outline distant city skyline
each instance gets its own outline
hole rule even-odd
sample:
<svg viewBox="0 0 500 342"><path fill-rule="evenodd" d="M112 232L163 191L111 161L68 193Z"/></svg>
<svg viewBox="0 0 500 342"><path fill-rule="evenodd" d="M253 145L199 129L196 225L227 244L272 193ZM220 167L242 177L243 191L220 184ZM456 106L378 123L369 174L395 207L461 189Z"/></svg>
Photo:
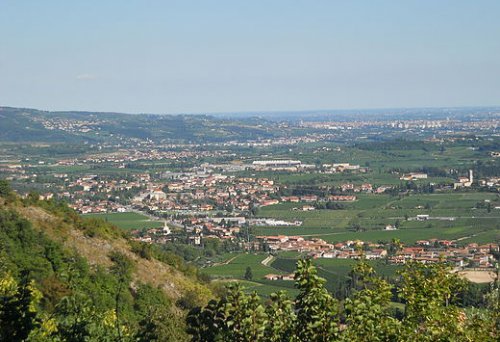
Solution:
<svg viewBox="0 0 500 342"><path fill-rule="evenodd" d="M500 106L500 2L487 0L398 1L392 0L370 1L259 1L245 2L223 1L99 1L71 2L59 0L27 1L3 0L0 5L0 106L23 107L59 111L69 110L138 113L235 113L404 108Z"/></svg>

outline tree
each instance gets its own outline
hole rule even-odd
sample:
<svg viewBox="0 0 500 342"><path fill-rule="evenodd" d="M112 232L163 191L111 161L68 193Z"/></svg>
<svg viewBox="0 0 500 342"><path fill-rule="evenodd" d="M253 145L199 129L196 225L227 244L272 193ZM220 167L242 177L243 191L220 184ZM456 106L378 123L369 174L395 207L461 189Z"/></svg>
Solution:
<svg viewBox="0 0 500 342"><path fill-rule="evenodd" d="M222 307L227 318L227 322L228 331L232 332L228 336L230 341L236 341L247 342L258 341L262 339L264 335L264 330L267 323L267 316L259 298L255 292L249 295L245 294L240 286L236 285L229 288L227 300Z"/></svg>
<svg viewBox="0 0 500 342"><path fill-rule="evenodd" d="M252 270L250 266L247 266L244 277L245 280L247 280L251 281L253 277Z"/></svg>
<svg viewBox="0 0 500 342"><path fill-rule="evenodd" d="M312 264L311 259L305 259L297 261L297 269L295 275L295 285L299 292L295 302L295 308L297 319L295 334L299 341L330 341L336 338L338 331L338 317L337 319L338 304L324 286L326 280L317 275L317 270Z"/></svg>
<svg viewBox="0 0 500 342"><path fill-rule="evenodd" d="M36 289L34 281L30 281L27 274L22 277L22 281L19 283L7 272L0 280L0 341L25 341L33 329L40 327L40 321L37 316L38 310L37 306L42 296L40 292Z"/></svg>
<svg viewBox="0 0 500 342"><path fill-rule="evenodd" d="M401 239L396 238L392 238L388 249L388 256L393 256L397 254L398 252L402 250L403 246L403 245L400 240Z"/></svg>
<svg viewBox="0 0 500 342"><path fill-rule="evenodd" d="M123 295L124 291L128 288L131 278L133 267L132 263L124 254L117 252L113 252L110 254L110 258L113 263L110 270L113 275L117 277L118 281L118 285L116 290L115 299L115 307L114 311L116 315L115 326L118 337L118 341L123 341L123 327L121 323L121 315L123 303Z"/></svg>
<svg viewBox="0 0 500 342"><path fill-rule="evenodd" d="M138 331L135 336L135 341L140 342L172 342L183 341L187 339L187 336L180 330L175 327L180 323L176 318L165 310L158 307L156 310L152 310L144 316L144 317L139 323Z"/></svg>
<svg viewBox="0 0 500 342"><path fill-rule="evenodd" d="M463 281L444 264L428 265L410 262L401 273L399 293L402 302L406 304L404 313L400 312L396 314L390 305L393 294L393 285L376 275L372 267L363 259L355 265L352 271L352 294L345 300L342 312L336 301L324 287L325 280L317 275L317 270L310 259L298 260L295 276L295 285L299 293L293 302L283 292L273 293L265 309L256 293L246 294L239 285L231 285L226 296L218 301L213 300L204 308L194 308L187 318L188 333L192 336L192 341L261 341L268 342L339 341L497 341L500 318L498 281L494 283L488 298L488 310L472 311L466 314L455 305L455 295L461 287ZM342 318L343 329L338 329Z"/></svg>
<svg viewBox="0 0 500 342"><path fill-rule="evenodd" d="M11 202L15 200L17 198L12 190L10 183L6 180L2 179L0 179L0 197L3 197L7 202Z"/></svg>
<svg viewBox="0 0 500 342"><path fill-rule="evenodd" d="M349 225L350 229L354 231L361 231L362 229L360 224L359 219L358 217L355 217L350 220Z"/></svg>
<svg viewBox="0 0 500 342"><path fill-rule="evenodd" d="M295 336L295 331L296 317L293 306L293 302L287 297L285 291L279 291L276 293L271 294L270 298L271 302L266 309L266 313L270 320L265 329L264 335L266 342L286 342L293 341Z"/></svg>
<svg viewBox="0 0 500 342"><path fill-rule="evenodd" d="M11 194L12 190L8 181L3 179L0 179L0 196L5 197Z"/></svg>
<svg viewBox="0 0 500 342"><path fill-rule="evenodd" d="M392 294L391 292L392 286L384 280L376 276L374 270L363 260L353 268L353 274L356 274L359 290L355 289L352 298L347 298L344 305L345 311L347 328L343 332L343 336L346 340L359 341L396 341L400 331L400 322L396 319L390 316L389 305Z"/></svg>
<svg viewBox="0 0 500 342"><path fill-rule="evenodd" d="M108 341L125 341L125 334L123 333L126 329L123 325L117 330L118 319L115 310L111 309L102 311L96 310L95 306L90 298L76 289L76 292L70 296L63 298L56 308L56 332L51 336L53 340L57 340L58 336L63 341L87 341L91 340Z"/></svg>
<svg viewBox="0 0 500 342"><path fill-rule="evenodd" d="M460 317L462 313L456 306L451 305L464 283L457 275L450 272L450 268L443 263L427 265L415 262L410 262L402 273L402 286L400 290L400 296L405 302L405 316L402 323L405 330L405 334L411 340L427 341L446 340L459 340L463 338L463 329L460 323Z"/></svg>
<svg viewBox="0 0 500 342"><path fill-rule="evenodd" d="M204 342L214 341L223 335L227 334L227 326L225 322L226 317L222 311L222 301L211 300L204 308L197 307L190 311L186 319L187 329L186 328L187 333L191 335L191 341Z"/></svg>

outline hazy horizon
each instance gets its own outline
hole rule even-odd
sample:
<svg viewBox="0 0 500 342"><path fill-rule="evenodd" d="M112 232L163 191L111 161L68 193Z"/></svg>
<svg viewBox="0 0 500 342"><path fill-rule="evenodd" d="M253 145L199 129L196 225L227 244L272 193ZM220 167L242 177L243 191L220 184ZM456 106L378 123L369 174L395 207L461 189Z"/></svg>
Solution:
<svg viewBox="0 0 500 342"><path fill-rule="evenodd" d="M15 107L35 108L52 111L88 111L133 113L200 114L252 113L413 108L497 107L500 95L500 23L497 18L500 8L499 1L376 1L343 2L339 1L256 1L249 3L236 3L229 1L202 2L156 1L88 1L81 3L50 0L42 2L5 0L0 5L0 104Z"/></svg>
<svg viewBox="0 0 500 342"><path fill-rule="evenodd" d="M111 111L91 110L75 110L69 109L57 110L50 110L42 108L22 107L11 106L0 104L0 108L8 108L30 110L53 113L80 113L103 114L146 115L164 115L168 116L185 115L201 116L205 115L231 118L242 117L258 117L262 115L269 115L272 117L279 117L288 114L295 119L298 119L302 113L304 118L318 116L339 115L343 117L350 114L362 114L368 117L372 115L384 114L389 116L393 115L398 116L407 114L420 117L425 113L418 113L418 111L431 111L427 114L437 115L436 114L444 115L446 111L462 112L468 110L475 110L484 111L493 109L500 110L500 105L484 106L466 106L454 107L450 106L444 107L404 107L370 108L323 109L296 110L252 111L205 112L189 113L132 112ZM500 115L500 113L495 113L495 115Z"/></svg>

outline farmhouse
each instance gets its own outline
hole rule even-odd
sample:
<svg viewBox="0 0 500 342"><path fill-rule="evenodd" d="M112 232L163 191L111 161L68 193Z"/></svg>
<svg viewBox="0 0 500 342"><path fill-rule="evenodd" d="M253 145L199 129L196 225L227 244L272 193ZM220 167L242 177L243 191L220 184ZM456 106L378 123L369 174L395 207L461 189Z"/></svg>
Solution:
<svg viewBox="0 0 500 342"><path fill-rule="evenodd" d="M473 182L473 170L469 170L469 172L468 177L459 177L457 182L454 183L454 189L456 189L464 187L471 187Z"/></svg>

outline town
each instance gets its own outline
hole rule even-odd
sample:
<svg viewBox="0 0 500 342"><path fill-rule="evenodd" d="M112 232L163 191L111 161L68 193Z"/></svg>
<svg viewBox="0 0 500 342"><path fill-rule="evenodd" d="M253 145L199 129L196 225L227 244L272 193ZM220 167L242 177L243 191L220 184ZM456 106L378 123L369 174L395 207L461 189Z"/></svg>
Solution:
<svg viewBox="0 0 500 342"><path fill-rule="evenodd" d="M43 155L44 149L62 148L49 144L31 145L23 148L40 150L39 155L23 155L22 150L5 149L0 166L0 176L12 182L18 194L50 201L63 201L84 218L102 218L124 229L133 241L166 249L186 250L186 259L216 278L225 275L224 267L214 265L229 263L237 256L252 255L264 259L267 254L280 260L287 254L296 259L299 255L334 262L363 259L395 266L414 260L426 263L446 262L458 270L493 270L498 252L500 211L498 163L498 146L494 144L498 127L488 114L484 119L450 120L445 117L433 120L371 119L356 121L290 121L277 123L274 138L252 136L244 139L192 140L140 138L114 134L105 139L79 145L77 152ZM92 137L105 134L105 121L91 117L73 120L37 117L36 121L48 130ZM269 268L256 281L286 278L286 272L273 272L273 258L259 267ZM264 125L258 124L253 128L268 132ZM466 135L482 131L482 138ZM413 140L401 139L402 134Z"/></svg>

